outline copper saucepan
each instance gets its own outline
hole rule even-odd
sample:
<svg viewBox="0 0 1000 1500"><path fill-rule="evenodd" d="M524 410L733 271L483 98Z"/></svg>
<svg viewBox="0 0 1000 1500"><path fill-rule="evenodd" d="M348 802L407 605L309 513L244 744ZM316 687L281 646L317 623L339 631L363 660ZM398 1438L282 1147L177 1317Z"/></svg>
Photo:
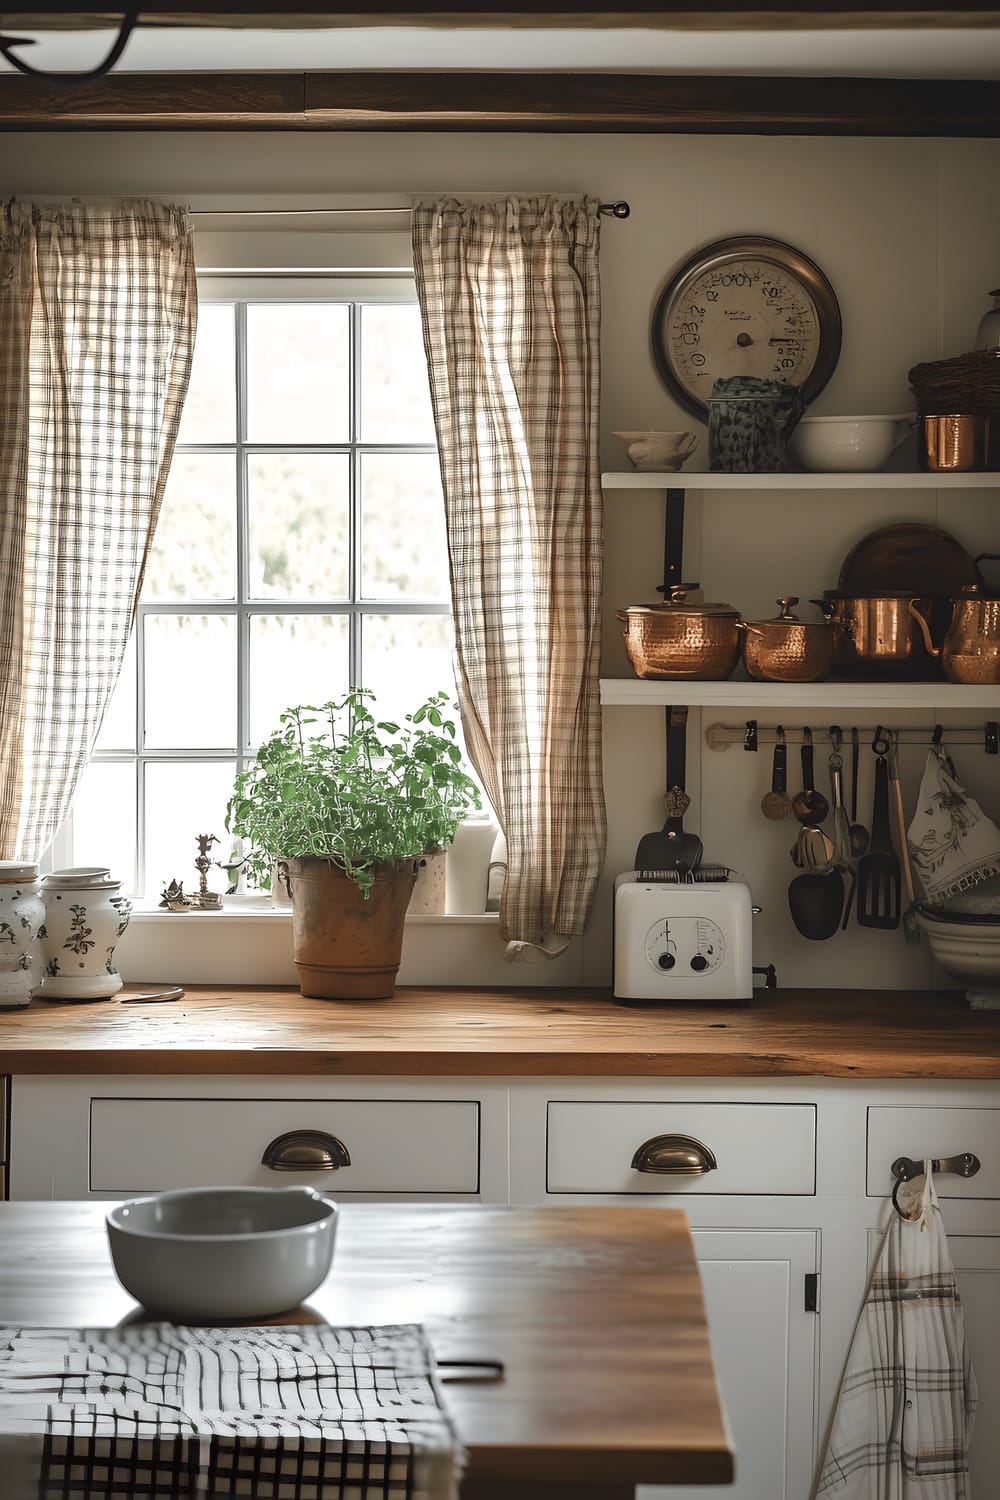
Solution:
<svg viewBox="0 0 1000 1500"><path fill-rule="evenodd" d="M778 682L816 682L827 676L832 662L834 638L830 625L824 621L803 623L791 611L799 601L796 596L782 596L777 601L781 610L779 615L767 621L739 623L737 627L743 635L743 660L748 675L754 679Z"/></svg>
<svg viewBox="0 0 1000 1500"><path fill-rule="evenodd" d="M916 619L910 612L911 599L925 613L938 620L949 601L925 596L916 599L912 590L860 593L843 590L826 590L823 598L814 600L829 620L833 635L833 659L836 672L847 678L893 680L933 680L941 676L939 665L927 650Z"/></svg>

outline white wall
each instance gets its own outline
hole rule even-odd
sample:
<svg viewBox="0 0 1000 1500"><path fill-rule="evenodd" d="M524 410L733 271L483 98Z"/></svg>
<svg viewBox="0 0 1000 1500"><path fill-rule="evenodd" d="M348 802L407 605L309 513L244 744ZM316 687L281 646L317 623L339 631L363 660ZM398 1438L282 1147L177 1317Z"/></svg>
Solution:
<svg viewBox="0 0 1000 1500"><path fill-rule="evenodd" d="M319 201L314 195L527 192L587 193L631 202L632 218L602 227L603 347L603 466L624 466L613 429L689 426L658 382L649 349L649 319L665 278L697 246L726 235L752 231L788 241L819 262L836 289L844 318L843 353L831 382L814 407L816 413L897 412L911 406L905 373L913 363L970 349L988 289L1000 283L1000 141L967 141L598 135L57 133L0 136L0 194L143 193L180 200L224 193L230 202ZM939 510L935 494L902 491L825 496L713 493L692 504L685 575L700 578L707 597L729 601L750 619L771 615L779 593L808 598L835 584L842 557L862 534L889 519L934 520L953 532L971 552L1000 551L1000 498L988 491L957 497ZM782 984L904 985L948 982L931 967L925 947L906 949L898 935L853 932L821 946L798 938L786 913L784 891L791 874L788 828L765 822L757 808L769 776L768 756L703 751L689 745L695 821L710 857L745 871L764 910L756 928L755 960L776 962ZM612 876L631 864L637 838L662 822L663 716L660 710L614 708L605 711L605 767L610 837L605 875L578 974L584 984L609 982ZM628 673L614 610L654 599L662 547L662 506L656 494L607 496L605 673ZM1000 817L1000 764L971 749L958 751L959 772L995 816ZM908 803L914 797L923 752L911 750L903 764ZM540 982L539 970L507 970L508 982ZM735 717L705 710L702 722ZM841 723L872 721L840 713Z"/></svg>

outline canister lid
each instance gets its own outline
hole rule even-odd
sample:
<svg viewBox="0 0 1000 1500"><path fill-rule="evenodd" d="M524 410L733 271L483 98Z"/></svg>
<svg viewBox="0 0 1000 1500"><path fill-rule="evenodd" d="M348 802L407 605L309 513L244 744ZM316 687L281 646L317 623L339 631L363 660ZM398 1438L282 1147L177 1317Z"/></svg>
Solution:
<svg viewBox="0 0 1000 1500"><path fill-rule="evenodd" d="M0 861L0 883L8 884L20 881L35 881L38 877L38 863L10 860L8 861Z"/></svg>
<svg viewBox="0 0 1000 1500"><path fill-rule="evenodd" d="M73 867L52 872L44 877L44 883L47 888L53 889L66 888L108 888L120 886L121 881L112 877L108 868L100 867Z"/></svg>

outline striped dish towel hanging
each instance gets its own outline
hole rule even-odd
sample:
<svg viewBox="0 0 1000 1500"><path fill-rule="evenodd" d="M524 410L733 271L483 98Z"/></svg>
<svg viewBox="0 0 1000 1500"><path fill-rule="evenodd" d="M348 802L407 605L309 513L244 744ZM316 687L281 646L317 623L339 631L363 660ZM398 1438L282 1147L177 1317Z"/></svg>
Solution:
<svg viewBox="0 0 1000 1500"><path fill-rule="evenodd" d="M107 1330L0 1327L0 1495L6 1500L192 1500L242 1496L268 1500L456 1500L463 1458L457 1435L438 1395L433 1352L419 1325L364 1328L297 1326L218 1329L139 1324Z"/></svg>
<svg viewBox="0 0 1000 1500"><path fill-rule="evenodd" d="M929 1160L923 1160L923 1185L902 1184L898 1196L904 1215L893 1210L861 1310L839 1396L829 1444L813 1500L971 1500L967 1455L977 1402L977 1389L966 1343L964 1317Z"/></svg>

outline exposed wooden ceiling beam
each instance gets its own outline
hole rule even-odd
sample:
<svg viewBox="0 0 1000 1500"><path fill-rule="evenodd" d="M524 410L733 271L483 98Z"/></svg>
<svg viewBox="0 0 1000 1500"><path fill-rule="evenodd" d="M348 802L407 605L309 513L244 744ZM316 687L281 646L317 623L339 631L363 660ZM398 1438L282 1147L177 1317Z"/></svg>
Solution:
<svg viewBox="0 0 1000 1500"><path fill-rule="evenodd" d="M993 81L853 78L725 77L600 74L323 72L319 73L118 74L90 83L61 83L17 77L0 77L0 130L263 129L390 131L406 129L565 132L788 134L997 137L1000 133L1000 87Z"/></svg>
<svg viewBox="0 0 1000 1500"><path fill-rule="evenodd" d="M832 6L829 0L773 0L765 8L735 0L674 0L630 0L618 10L603 0L572 4L572 0L503 0L499 3L470 4L468 0L438 0L429 8L425 0L350 0L345 4L330 4L328 0L293 0L285 7L277 0L216 0L207 7L198 0L142 0L141 26L160 26L287 29L292 28L396 26L487 27L646 28L705 31L740 30L950 28L1000 26L1000 9L984 0L965 0L953 9L916 0L882 0L874 7L861 0L843 0ZM121 22L121 9L81 6L78 0L44 0L23 10L4 9L3 22L6 30L90 29L116 27Z"/></svg>

